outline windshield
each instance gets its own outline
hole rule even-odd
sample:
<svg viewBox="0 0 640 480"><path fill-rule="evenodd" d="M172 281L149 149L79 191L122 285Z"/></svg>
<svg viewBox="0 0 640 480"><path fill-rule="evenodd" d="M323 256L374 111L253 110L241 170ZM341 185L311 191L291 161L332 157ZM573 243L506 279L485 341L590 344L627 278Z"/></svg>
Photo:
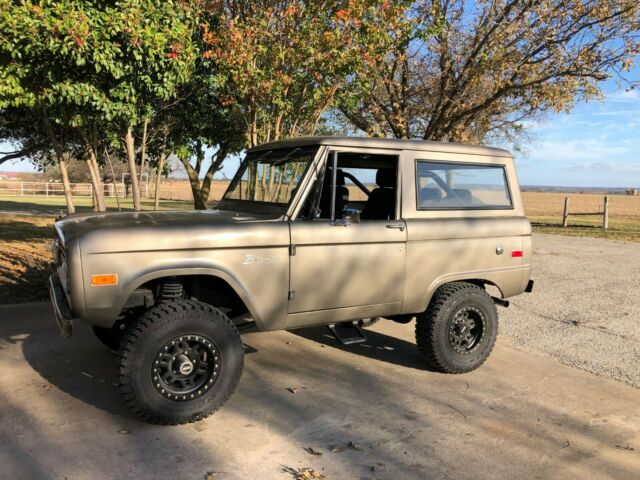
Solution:
<svg viewBox="0 0 640 480"><path fill-rule="evenodd" d="M319 147L317 145L308 147L282 148L278 149L248 153L219 204L217 208L247 211L254 213L278 216L284 215L308 167L312 161Z"/></svg>

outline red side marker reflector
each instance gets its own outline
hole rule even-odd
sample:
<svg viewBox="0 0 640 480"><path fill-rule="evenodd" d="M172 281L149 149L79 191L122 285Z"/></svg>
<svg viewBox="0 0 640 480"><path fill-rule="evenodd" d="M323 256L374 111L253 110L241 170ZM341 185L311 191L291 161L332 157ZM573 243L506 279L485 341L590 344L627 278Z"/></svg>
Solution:
<svg viewBox="0 0 640 480"><path fill-rule="evenodd" d="M522 257L523 255L523 251L521 250L515 250L511 252L511 256L514 258L518 257Z"/></svg>

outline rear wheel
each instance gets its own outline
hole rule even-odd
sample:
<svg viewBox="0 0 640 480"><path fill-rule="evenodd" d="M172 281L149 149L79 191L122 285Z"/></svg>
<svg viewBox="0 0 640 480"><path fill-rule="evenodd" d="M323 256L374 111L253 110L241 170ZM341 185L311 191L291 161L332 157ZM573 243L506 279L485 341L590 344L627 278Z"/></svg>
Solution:
<svg viewBox="0 0 640 480"><path fill-rule="evenodd" d="M473 284L462 282L453 282L443 286L436 291L426 312L417 316L416 331L416 342L420 352L429 367L444 373L464 373L476 369L487 359L495 344L498 330L498 318L496 309L492 299L483 288Z"/></svg>
<svg viewBox="0 0 640 480"><path fill-rule="evenodd" d="M120 380L123 397L134 412L150 423L165 424L183 424L206 418L226 402L238 384L243 368L243 347L238 331L228 317L219 310L207 304L192 300L182 300L158 304L146 312L127 331L120 347Z"/></svg>

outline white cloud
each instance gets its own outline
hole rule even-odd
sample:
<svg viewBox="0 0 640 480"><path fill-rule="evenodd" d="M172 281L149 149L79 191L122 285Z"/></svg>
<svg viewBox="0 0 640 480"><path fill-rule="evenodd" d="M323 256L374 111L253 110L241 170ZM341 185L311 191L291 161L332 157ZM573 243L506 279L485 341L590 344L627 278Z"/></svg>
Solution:
<svg viewBox="0 0 640 480"><path fill-rule="evenodd" d="M619 103L636 103L640 102L640 92L637 88L632 90L621 90L612 92L605 94L605 101L609 101Z"/></svg>

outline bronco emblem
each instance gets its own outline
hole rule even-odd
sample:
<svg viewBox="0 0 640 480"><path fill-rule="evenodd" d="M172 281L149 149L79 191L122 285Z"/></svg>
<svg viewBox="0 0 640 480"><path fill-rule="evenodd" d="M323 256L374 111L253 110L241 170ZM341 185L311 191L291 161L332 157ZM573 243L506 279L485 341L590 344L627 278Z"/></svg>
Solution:
<svg viewBox="0 0 640 480"><path fill-rule="evenodd" d="M277 259L277 257L260 257L256 255L251 254L247 254L242 264L246 265L251 264L268 264L275 263Z"/></svg>

